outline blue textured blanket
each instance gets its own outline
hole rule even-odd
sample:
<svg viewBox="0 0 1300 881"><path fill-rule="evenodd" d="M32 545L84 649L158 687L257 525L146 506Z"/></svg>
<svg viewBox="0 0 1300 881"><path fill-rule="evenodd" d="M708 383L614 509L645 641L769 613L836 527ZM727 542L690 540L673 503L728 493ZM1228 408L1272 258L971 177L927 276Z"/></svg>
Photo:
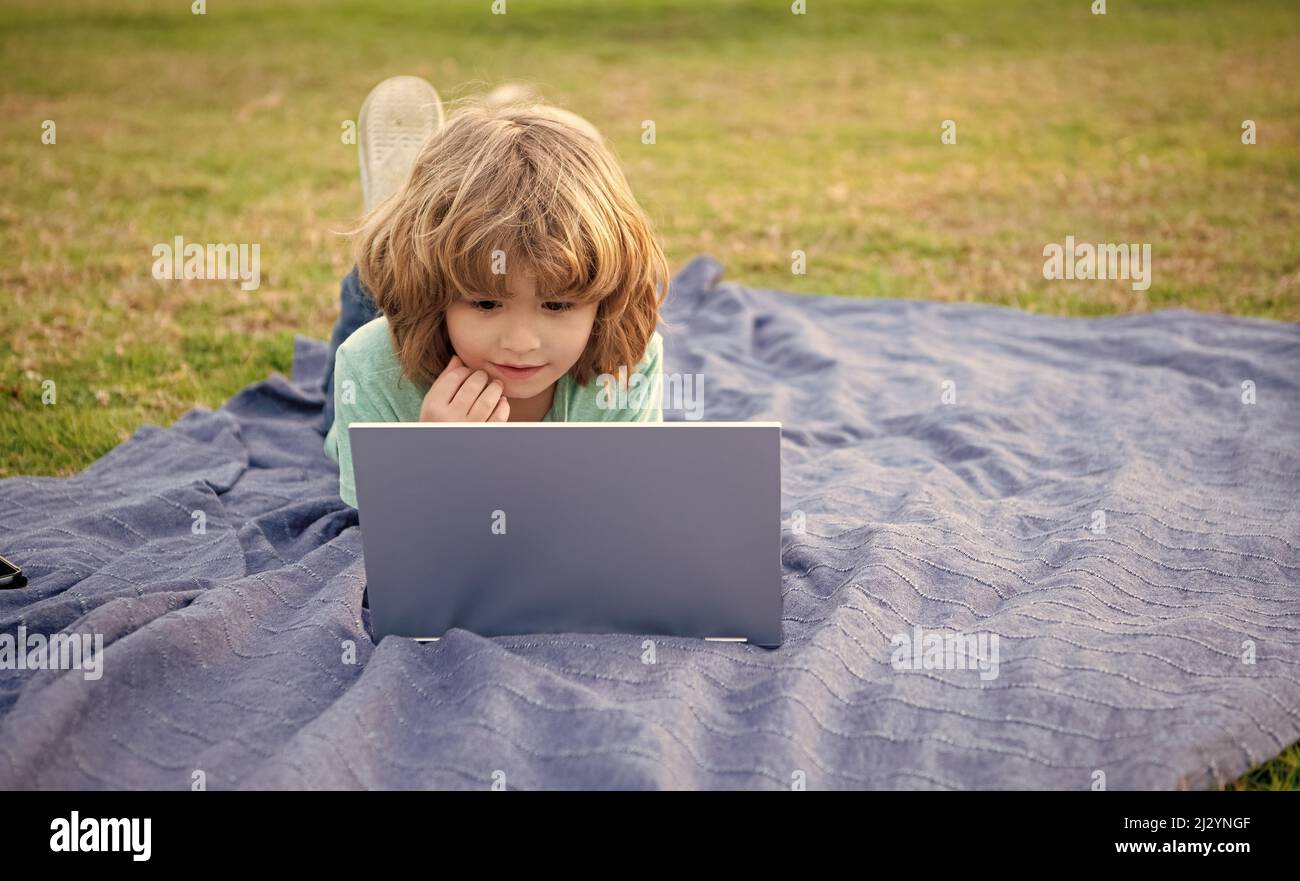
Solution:
<svg viewBox="0 0 1300 881"><path fill-rule="evenodd" d="M326 345L298 337L291 381L278 374L244 389L218 411L192 410L168 430L148 425L81 474L68 479L18 477L0 482L0 551L27 569L30 586L0 593L0 635L13 647L58 632L103 636L99 673L0 663L0 787L400 787L601 787L1164 788L1213 786L1280 752L1300 735L1300 326L1178 310L1087 320L1039 316L997 307L794 295L724 283L718 261L699 256L676 277L665 314L665 371L703 375L704 419L783 421L784 646L778 650L676 639L571 634L486 639L458 629L436 644L370 639L357 515L337 498L337 476L317 428Z"/></svg>

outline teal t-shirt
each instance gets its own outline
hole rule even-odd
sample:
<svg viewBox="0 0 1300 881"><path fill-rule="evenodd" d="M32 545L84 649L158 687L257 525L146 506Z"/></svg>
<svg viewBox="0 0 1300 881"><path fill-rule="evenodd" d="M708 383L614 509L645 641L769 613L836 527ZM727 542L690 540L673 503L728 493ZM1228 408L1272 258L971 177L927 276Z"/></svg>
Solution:
<svg viewBox="0 0 1300 881"><path fill-rule="evenodd" d="M341 499L355 509L357 505L348 427L353 422L418 422L421 406L431 384L413 382L403 374L393 346L387 317L382 315L357 329L335 352L335 419L325 438L324 448L327 456L339 465ZM557 382L553 402L542 421L585 422L662 422L662 338L656 330L636 371L643 377L636 385L629 373L629 406L600 406L608 395L594 377L587 385L580 386L566 373Z"/></svg>

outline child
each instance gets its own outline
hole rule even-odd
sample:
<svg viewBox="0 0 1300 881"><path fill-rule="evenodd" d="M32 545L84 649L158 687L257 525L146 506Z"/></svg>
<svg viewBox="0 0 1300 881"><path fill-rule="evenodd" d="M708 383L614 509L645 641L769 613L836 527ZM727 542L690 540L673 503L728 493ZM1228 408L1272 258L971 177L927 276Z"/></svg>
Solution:
<svg viewBox="0 0 1300 881"><path fill-rule="evenodd" d="M325 439L325 453L339 465L341 500L357 507L347 426L354 421L662 421L662 340L655 328L669 285L667 261L612 154L587 123L564 111L531 101L501 106L485 103L462 110L425 139L403 184L368 210L355 239L356 267L351 308L345 279L343 323L370 304L379 314L336 343L333 382L334 416ZM368 136L363 107L362 138Z"/></svg>

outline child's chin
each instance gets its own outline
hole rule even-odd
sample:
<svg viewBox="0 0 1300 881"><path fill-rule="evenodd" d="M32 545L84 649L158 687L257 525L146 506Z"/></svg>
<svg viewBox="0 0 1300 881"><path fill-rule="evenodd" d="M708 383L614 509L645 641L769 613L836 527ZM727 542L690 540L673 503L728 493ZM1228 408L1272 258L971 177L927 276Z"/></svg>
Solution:
<svg viewBox="0 0 1300 881"><path fill-rule="evenodd" d="M506 380L502 391L509 397L530 397L544 390L547 384L543 375L540 371L538 374L525 380Z"/></svg>

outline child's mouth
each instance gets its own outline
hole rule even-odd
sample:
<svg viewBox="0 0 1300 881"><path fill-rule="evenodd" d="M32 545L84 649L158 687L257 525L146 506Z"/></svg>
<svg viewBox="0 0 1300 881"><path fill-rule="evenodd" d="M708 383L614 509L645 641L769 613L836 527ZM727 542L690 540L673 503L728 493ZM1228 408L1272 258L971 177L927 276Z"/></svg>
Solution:
<svg viewBox="0 0 1300 881"><path fill-rule="evenodd" d="M505 378L515 380L524 380L530 378L538 372L545 364L524 368L513 367L500 364L495 362L491 362L493 367L497 369Z"/></svg>

